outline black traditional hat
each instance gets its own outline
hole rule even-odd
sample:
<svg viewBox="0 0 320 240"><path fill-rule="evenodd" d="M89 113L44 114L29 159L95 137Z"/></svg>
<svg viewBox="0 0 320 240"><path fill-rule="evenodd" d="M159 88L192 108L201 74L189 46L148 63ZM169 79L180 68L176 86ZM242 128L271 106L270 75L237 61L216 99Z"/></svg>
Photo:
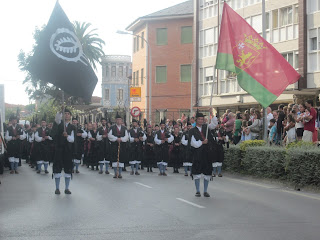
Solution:
<svg viewBox="0 0 320 240"><path fill-rule="evenodd" d="M107 119L103 117L99 120L102 122L103 120L107 121Z"/></svg>
<svg viewBox="0 0 320 240"><path fill-rule="evenodd" d="M137 121L136 119L132 119L132 123L134 122L138 122Z"/></svg>
<svg viewBox="0 0 320 240"><path fill-rule="evenodd" d="M165 119L161 119L160 124L161 125L162 124L166 124L165 121Z"/></svg>
<svg viewBox="0 0 320 240"><path fill-rule="evenodd" d="M199 112L199 109L197 109L196 116L196 118L202 117L206 117L205 116L204 114Z"/></svg>
<svg viewBox="0 0 320 240"><path fill-rule="evenodd" d="M119 115L118 111L115 118L117 119L120 118L122 119L123 118Z"/></svg>
<svg viewBox="0 0 320 240"><path fill-rule="evenodd" d="M64 112L66 113L67 112L71 114L69 115L72 115L71 111L69 109L65 108Z"/></svg>
<svg viewBox="0 0 320 240"><path fill-rule="evenodd" d="M41 121L45 121L46 123L47 119L46 121L47 118L45 113Z"/></svg>
<svg viewBox="0 0 320 240"><path fill-rule="evenodd" d="M187 126L192 125L191 122L188 121L187 124Z"/></svg>
<svg viewBox="0 0 320 240"><path fill-rule="evenodd" d="M155 124L155 127L159 127L159 125L157 124Z"/></svg>
<svg viewBox="0 0 320 240"><path fill-rule="evenodd" d="M33 123L31 127L34 128L36 128L37 125Z"/></svg>
<svg viewBox="0 0 320 240"><path fill-rule="evenodd" d="M72 121L74 120L77 120L78 122L78 117L76 117L78 116L74 117L73 116Z"/></svg>
<svg viewBox="0 0 320 240"><path fill-rule="evenodd" d="M18 118L13 114L12 114L9 119L9 121L12 121L13 120Z"/></svg>

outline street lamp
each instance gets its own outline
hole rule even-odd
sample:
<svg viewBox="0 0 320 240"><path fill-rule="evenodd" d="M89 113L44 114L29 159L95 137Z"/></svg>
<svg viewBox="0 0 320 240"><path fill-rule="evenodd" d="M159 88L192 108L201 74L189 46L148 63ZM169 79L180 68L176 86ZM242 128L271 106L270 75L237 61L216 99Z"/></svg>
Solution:
<svg viewBox="0 0 320 240"><path fill-rule="evenodd" d="M152 88L152 75L151 71L152 61L151 49L149 43L146 39L141 37L141 36L134 34L133 34L129 32L119 30L115 33L122 34L130 35L138 37L144 41L147 45L147 52L146 56L148 60L149 66L148 68L147 66L147 73L146 75L148 79L147 80L147 81L149 85L149 124L153 123L152 122L152 111L151 102L152 96L151 98Z"/></svg>

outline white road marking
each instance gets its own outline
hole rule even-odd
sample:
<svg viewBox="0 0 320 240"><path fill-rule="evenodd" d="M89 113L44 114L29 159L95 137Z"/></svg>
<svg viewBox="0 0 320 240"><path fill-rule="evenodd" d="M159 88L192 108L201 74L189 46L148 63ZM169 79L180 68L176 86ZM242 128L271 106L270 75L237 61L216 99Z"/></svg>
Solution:
<svg viewBox="0 0 320 240"><path fill-rule="evenodd" d="M260 184L244 180L240 180L226 177L224 177L232 181L238 182L241 183L248 184L264 188L269 189L274 189L274 186L267 185L263 184ZM282 192L293 194L299 196L308 198L316 200L320 200L320 197L315 196L298 192L296 192L292 190L276 189L279 190Z"/></svg>
<svg viewBox="0 0 320 240"><path fill-rule="evenodd" d="M144 187L149 188L151 189L152 187L138 182L133 182L136 184L140 185Z"/></svg>
<svg viewBox="0 0 320 240"><path fill-rule="evenodd" d="M204 208L206 207L193 203L181 198L175 198L178 200L186 203L199 208Z"/></svg>
<svg viewBox="0 0 320 240"><path fill-rule="evenodd" d="M115 174L112 173L108 173L113 176Z"/></svg>

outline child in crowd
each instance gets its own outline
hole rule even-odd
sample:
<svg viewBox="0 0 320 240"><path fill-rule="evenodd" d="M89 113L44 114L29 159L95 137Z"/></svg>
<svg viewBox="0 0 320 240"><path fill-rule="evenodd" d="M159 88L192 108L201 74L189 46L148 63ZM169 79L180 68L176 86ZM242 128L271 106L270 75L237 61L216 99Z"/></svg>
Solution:
<svg viewBox="0 0 320 240"><path fill-rule="evenodd" d="M244 120L242 123L242 130L241 141L245 141L253 139L252 138L250 130L247 129L248 126L252 125L252 123L253 122Z"/></svg>
<svg viewBox="0 0 320 240"><path fill-rule="evenodd" d="M302 115L304 124L305 122L309 122L311 120L306 120L305 118L310 116L310 109L308 108L306 108L304 113Z"/></svg>
<svg viewBox="0 0 320 240"><path fill-rule="evenodd" d="M273 145L276 141L277 132L276 123L275 125L276 121L275 119L271 119L270 121L270 125L269 140L270 145Z"/></svg>

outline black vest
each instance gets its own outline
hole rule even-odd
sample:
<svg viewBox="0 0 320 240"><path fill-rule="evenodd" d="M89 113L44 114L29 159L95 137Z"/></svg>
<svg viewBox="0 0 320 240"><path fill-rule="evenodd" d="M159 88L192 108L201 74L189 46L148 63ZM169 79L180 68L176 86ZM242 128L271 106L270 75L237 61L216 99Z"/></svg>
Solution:
<svg viewBox="0 0 320 240"><path fill-rule="evenodd" d="M111 128L112 132L112 135L118 138L124 137L127 130L126 127L122 126L121 127L120 132L118 129L117 125L113 125Z"/></svg>

